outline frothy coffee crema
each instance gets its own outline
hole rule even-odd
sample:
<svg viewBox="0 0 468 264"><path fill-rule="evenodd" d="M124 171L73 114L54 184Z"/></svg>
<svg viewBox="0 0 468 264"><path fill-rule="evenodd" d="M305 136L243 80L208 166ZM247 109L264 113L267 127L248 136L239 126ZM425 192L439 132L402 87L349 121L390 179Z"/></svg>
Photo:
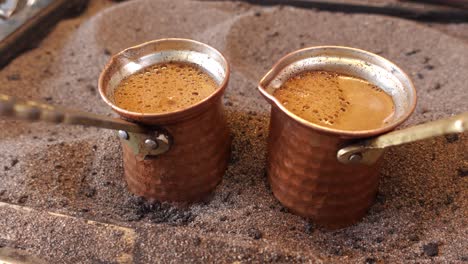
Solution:
<svg viewBox="0 0 468 264"><path fill-rule="evenodd" d="M114 99L117 106L130 111L142 113L162 113L171 112L187 108L201 101L212 94L218 88L217 84L211 76L193 64L176 62L169 62L151 66L127 77L119 84L114 93Z"/></svg>
<svg viewBox="0 0 468 264"><path fill-rule="evenodd" d="M310 122L335 129L355 131L376 129L384 126L394 113L394 104L391 96L378 87L364 80L358 78L330 72L322 71L310 71L301 73L289 79L285 82L273 94L287 109L302 118Z"/></svg>

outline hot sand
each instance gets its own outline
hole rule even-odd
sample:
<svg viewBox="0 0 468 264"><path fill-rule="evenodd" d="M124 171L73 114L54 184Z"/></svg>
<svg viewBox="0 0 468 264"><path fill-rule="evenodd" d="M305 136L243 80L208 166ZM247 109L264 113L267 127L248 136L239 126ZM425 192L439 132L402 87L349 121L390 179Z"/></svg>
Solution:
<svg viewBox="0 0 468 264"><path fill-rule="evenodd" d="M418 106L414 114L403 127L468 111L467 101L468 51L466 42L410 21L374 15L332 13L286 7L267 8L236 3L204 3L188 1L129 1L106 9L92 16L93 12L106 6L105 2L94 2L86 14L60 23L38 48L23 54L0 72L0 92L103 114L111 114L110 110L100 99L96 91L97 78L110 55L132 45L149 40L167 37L187 37L210 44L226 55L232 66L232 77L224 100L234 140L231 162L222 182L209 201L179 209L165 204L150 205L128 193L123 179L120 149L115 132L97 129L0 120L0 246L25 250L52 263L100 263L211 262L281 262L384 263L459 263L468 260L467 196L468 179L468 135L448 136L392 148L386 153L378 198L368 214L358 225L336 231L326 231L302 218L291 214L272 197L265 176L265 143L268 132L269 107L256 90L257 81L282 55L302 47L320 45L345 45L364 49L380 54L401 66L413 79L419 95Z"/></svg>

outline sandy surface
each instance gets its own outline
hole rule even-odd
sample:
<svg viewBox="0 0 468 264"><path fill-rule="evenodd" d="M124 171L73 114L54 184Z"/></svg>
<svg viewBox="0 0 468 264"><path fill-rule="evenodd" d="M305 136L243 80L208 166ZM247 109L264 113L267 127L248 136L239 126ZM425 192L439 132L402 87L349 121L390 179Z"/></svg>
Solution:
<svg viewBox="0 0 468 264"><path fill-rule="evenodd" d="M208 202L179 208L164 204L150 205L128 193L123 179L120 148L114 132L97 129L6 121L0 121L0 202L34 209L30 211L16 207L0 206L0 245L23 249L52 263L177 262L259 262L406 263L459 263L468 260L467 196L468 179L468 135L442 137L390 149L386 154L377 201L360 224L337 231L324 231L305 219L292 215L273 198L265 177L265 143L268 132L269 107L256 90L257 82L273 63L288 52L302 47L320 45L347 45L378 53L400 65L413 79L419 94L418 107L406 126L468 111L468 95L466 83L468 74L468 47L466 42L413 22L375 15L351 15L283 7L259 7L236 3L204 3L188 1L163 1L137 0L113 6L93 15L95 11L107 6L106 1L95 1L88 12L81 17L61 22L39 47L22 55L0 72L0 92L105 114L112 114L96 93L97 78L109 55L129 46L153 39L168 37L187 37L210 44L225 54L232 66L232 77L225 99L228 119L234 137L232 159L223 181ZM87 219L111 225L99 228ZM103 241L96 239L83 243L84 238L95 236ZM121 234L134 233L129 240L123 239ZM114 231L118 226L126 232ZM112 240L119 253L112 248Z"/></svg>

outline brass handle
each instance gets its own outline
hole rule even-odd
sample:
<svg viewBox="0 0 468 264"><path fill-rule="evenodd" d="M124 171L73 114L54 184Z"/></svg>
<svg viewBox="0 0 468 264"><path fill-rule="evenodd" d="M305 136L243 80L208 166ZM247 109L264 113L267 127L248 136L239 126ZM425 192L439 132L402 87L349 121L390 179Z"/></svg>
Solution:
<svg viewBox="0 0 468 264"><path fill-rule="evenodd" d="M104 116L62 108L47 104L34 101L21 100L7 95L0 94L0 117L5 117L29 121L47 121L45 122L79 125L118 130L119 137L134 150L135 155L140 155L145 158L147 157L160 155L168 151L173 143L173 140L168 131L158 127L147 128L121 119L111 118Z"/></svg>
<svg viewBox="0 0 468 264"><path fill-rule="evenodd" d="M62 108L47 104L34 101L21 100L11 96L0 94L0 116L29 121L44 121L54 123L61 123L96 127L116 130L120 130L137 133L144 133L148 130L143 127L136 124L119 119L83 112Z"/></svg>
<svg viewBox="0 0 468 264"><path fill-rule="evenodd" d="M383 149L389 147L443 135L457 133L461 133L467 130L468 124L468 112L448 118L434 121L392 132L370 139L359 142L359 143L347 146L341 149L337 153L337 157L339 161L346 164L353 163L372 164L377 161Z"/></svg>

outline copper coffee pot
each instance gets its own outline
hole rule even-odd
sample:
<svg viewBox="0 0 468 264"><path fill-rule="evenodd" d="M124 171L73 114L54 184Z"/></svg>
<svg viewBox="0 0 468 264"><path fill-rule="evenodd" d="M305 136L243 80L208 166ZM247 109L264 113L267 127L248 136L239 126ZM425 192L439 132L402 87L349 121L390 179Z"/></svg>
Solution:
<svg viewBox="0 0 468 264"><path fill-rule="evenodd" d="M274 195L282 204L293 212L312 219L317 223L330 228L340 228L354 223L363 217L371 205L377 192L381 156L385 148L392 146L445 134L464 132L468 125L468 113L388 133L408 118L416 107L416 91L409 77L393 63L377 55L358 49L334 46L323 46L302 49L285 56L263 77L258 86L259 91L271 105L270 129L268 143L268 178ZM273 92L280 87L284 81L301 72L312 70L325 70L362 78L380 87L393 98L396 113L386 125L378 129L361 131L347 131L330 128L306 121L289 111L273 96Z"/></svg>
<svg viewBox="0 0 468 264"><path fill-rule="evenodd" d="M99 77L99 91L104 101L124 119L112 118L58 107L43 103L23 100L0 94L0 116L31 121L43 121L90 126L117 130L122 143L123 158L125 177L130 191L149 200L188 202L200 200L209 194L221 181L228 164L231 141L223 110L222 95L226 89L229 77L229 66L222 54L210 46L196 41L184 39L160 39L129 48L113 56ZM167 113L153 114L131 112L117 107L113 102L114 90L122 79L146 67L154 64L170 61L193 63L209 73L218 84L218 89L202 101L187 108Z"/></svg>
<svg viewBox="0 0 468 264"><path fill-rule="evenodd" d="M158 147L159 142L149 141L143 136L125 131L120 132L122 143L125 176L130 190L134 193L151 200L191 202L199 200L208 195L221 181L228 164L231 141L223 109L222 96L227 86L230 72L228 63L221 53L207 45L193 40L172 38L152 41L126 49L112 57L99 78L99 92L104 101L123 118L151 127L155 138L165 142L165 148ZM118 84L126 77L150 65L173 61L190 63L196 65L209 74L219 86L217 90L200 102L187 108L167 113L152 114L132 112L118 107L113 101L114 91Z"/></svg>

